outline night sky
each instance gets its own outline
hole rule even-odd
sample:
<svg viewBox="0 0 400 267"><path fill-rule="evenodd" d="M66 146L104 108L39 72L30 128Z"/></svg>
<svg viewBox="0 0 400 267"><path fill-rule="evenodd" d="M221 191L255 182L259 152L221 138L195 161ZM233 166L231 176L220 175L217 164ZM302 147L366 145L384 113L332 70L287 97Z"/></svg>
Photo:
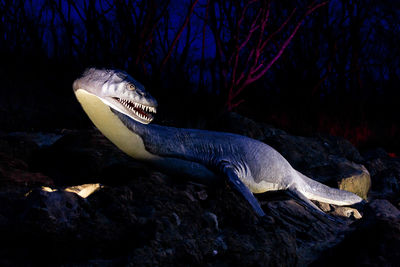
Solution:
<svg viewBox="0 0 400 267"><path fill-rule="evenodd" d="M88 66L121 68L143 83L158 100L161 112L155 123L167 123L181 127L207 127L224 112L234 111L260 122L266 122L295 134L308 135L323 133L343 136L361 148L381 146L392 152L400 151L399 105L400 95L398 87L400 80L400 2L387 0L275 1L221 1L217 0L163 1L154 0L144 1L98 0L76 1L4 1L0 2L0 75L2 82L0 88L0 122L2 131L48 131L91 127L89 121L85 118L72 93L72 83Z"/></svg>

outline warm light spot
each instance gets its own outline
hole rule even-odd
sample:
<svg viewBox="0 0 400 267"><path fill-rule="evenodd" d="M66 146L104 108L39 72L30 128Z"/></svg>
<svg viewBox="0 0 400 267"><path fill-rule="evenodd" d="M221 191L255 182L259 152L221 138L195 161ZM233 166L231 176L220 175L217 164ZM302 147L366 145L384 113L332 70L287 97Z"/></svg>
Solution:
<svg viewBox="0 0 400 267"><path fill-rule="evenodd" d="M53 189L49 187L43 186L41 188L42 191L49 192L53 192L57 191L57 189ZM23 195L26 197L27 197L31 194L33 190L29 190L28 192Z"/></svg>
<svg viewBox="0 0 400 267"><path fill-rule="evenodd" d="M103 187L101 184L97 183L93 184L86 184L75 186L73 186L65 188L65 191L74 193L78 195L83 198L86 198L96 191Z"/></svg>
<svg viewBox="0 0 400 267"><path fill-rule="evenodd" d="M41 187L42 191L50 192L54 192L58 190L56 189L51 188L49 187L43 186Z"/></svg>
<svg viewBox="0 0 400 267"><path fill-rule="evenodd" d="M388 153L388 156L392 158L396 158L397 157L396 153Z"/></svg>

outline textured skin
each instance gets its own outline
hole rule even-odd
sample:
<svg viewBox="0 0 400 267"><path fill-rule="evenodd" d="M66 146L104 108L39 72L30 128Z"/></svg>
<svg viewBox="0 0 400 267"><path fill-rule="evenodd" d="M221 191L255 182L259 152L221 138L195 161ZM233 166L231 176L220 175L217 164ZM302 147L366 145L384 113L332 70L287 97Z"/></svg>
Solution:
<svg viewBox="0 0 400 267"><path fill-rule="evenodd" d="M137 122L124 115L117 113L119 117L128 128L137 133L142 137L146 150L153 154L165 157L172 157L200 163L214 170L223 172L225 167L233 169L242 182L253 192L260 193L272 190L278 190L287 189L288 182L285 179L294 175L295 171L286 160L275 150L266 144L250 138L234 134L191 129L185 129L161 126L152 124L148 125L144 125Z"/></svg>
<svg viewBox="0 0 400 267"><path fill-rule="evenodd" d="M106 97L123 95L128 98L131 93L131 100L156 106L156 101L145 91L143 86L125 73L115 70L103 70L91 69L74 83L74 90L83 89L100 98L108 106L115 116L115 120L120 120L123 124L144 146L145 152L156 156L149 161L159 167L171 172L189 174L196 177L198 181L208 182L217 180L221 177L225 176L234 189L240 192L260 217L265 215L252 193L262 193L267 191L286 190L295 198L304 205L309 208L323 214L309 199L340 205L350 205L362 202L361 198L352 193L328 187L309 178L294 169L284 157L270 146L256 140L235 134L189 129L182 129L151 124L146 125L119 109L120 108L103 100ZM141 91L129 92L124 91L127 82L134 83ZM101 121L94 124L101 130ZM84 108L87 103L81 103ZM117 140L119 144L121 140Z"/></svg>

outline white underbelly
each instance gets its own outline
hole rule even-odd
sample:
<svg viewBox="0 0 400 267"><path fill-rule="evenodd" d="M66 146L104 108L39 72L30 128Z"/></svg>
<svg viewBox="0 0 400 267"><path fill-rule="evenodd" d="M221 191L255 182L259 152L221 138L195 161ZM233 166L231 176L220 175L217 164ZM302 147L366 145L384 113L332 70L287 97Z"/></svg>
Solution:
<svg viewBox="0 0 400 267"><path fill-rule="evenodd" d="M274 191L281 190L282 188L282 186L278 183L273 183L265 181L260 181L262 182L257 183L251 178L249 179L242 179L242 182L249 188L252 193L263 193L269 191Z"/></svg>
<svg viewBox="0 0 400 267"><path fill-rule="evenodd" d="M98 129L112 142L121 150L130 156L137 159L144 160L157 160L159 157L150 153L146 150L142 138L127 128L117 116L111 111L109 107L105 104L96 96L81 89L75 91L76 97L91 120Z"/></svg>

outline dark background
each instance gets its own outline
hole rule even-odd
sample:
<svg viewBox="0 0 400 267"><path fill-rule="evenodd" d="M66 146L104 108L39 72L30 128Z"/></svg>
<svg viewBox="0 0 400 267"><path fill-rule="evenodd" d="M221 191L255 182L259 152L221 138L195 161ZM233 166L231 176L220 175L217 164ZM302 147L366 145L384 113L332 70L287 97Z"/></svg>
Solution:
<svg viewBox="0 0 400 267"><path fill-rule="evenodd" d="M36 1L0 0L0 131L51 131L67 128L89 128L91 124L81 110L72 93L72 83L88 66L121 68L125 70L147 87L160 103L156 123L167 124L183 127L208 128L226 111L235 111L258 121L269 123L295 134L307 135L326 133L345 137L361 148L381 146L391 153L400 152L399 129L400 29L400 2L391 0L270 1L174 0L123 1L119 0L53 1Z"/></svg>

